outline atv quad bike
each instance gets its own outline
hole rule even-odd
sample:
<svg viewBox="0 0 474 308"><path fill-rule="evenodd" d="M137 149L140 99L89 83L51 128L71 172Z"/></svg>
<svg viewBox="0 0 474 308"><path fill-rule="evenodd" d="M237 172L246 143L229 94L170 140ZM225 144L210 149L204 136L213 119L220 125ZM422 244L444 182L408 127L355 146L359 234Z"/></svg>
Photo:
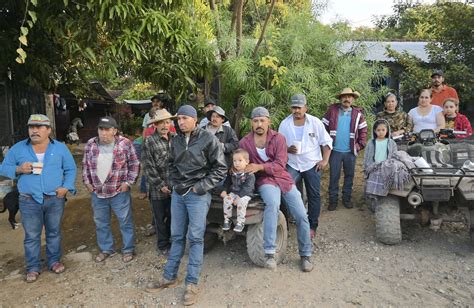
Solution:
<svg viewBox="0 0 474 308"><path fill-rule="evenodd" d="M429 163L429 167L421 168L414 168L410 170L411 182L406 184L403 190L390 190L386 197L379 197L375 205L376 236L379 241L385 244L398 244L402 237L400 220L418 220L423 225L430 225L431 229L437 230L443 222L466 222L469 228L472 246L474 246L474 138L456 139L446 139L442 136L453 136L451 132L441 131L438 136L431 130L423 130L417 134L406 135L398 143L398 150L405 151L412 156L421 156Z"/></svg>

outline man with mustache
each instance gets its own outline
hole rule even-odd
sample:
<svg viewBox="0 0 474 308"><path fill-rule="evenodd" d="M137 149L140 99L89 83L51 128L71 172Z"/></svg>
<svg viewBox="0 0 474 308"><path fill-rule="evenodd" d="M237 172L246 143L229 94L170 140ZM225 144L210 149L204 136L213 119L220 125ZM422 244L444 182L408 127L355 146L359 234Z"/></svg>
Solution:
<svg viewBox="0 0 474 308"><path fill-rule="evenodd" d="M210 121L204 128L214 134L222 144L224 149L224 153L227 165L228 168L232 167L232 152L237 149L239 145L239 141L233 129L229 126L225 126L226 123L228 123L228 119L225 114L225 112L220 106L216 106L211 110L206 113L206 118Z"/></svg>
<svg viewBox="0 0 474 308"><path fill-rule="evenodd" d="M352 189L355 170L356 158L357 154L366 146L367 123L362 112L362 109L352 105L355 100L359 98L360 94L356 91L350 88L344 88L340 94L336 95L340 102L330 105L322 121L333 140L333 149L330 156L329 162L330 168L329 201L328 210L332 211L336 210L338 204L339 184L341 169L344 169L344 182L342 192L343 206L349 209L353 207L351 200Z"/></svg>
<svg viewBox="0 0 474 308"><path fill-rule="evenodd" d="M320 212L320 184L322 172L328 163L332 147L332 140L321 121L317 117L307 114L307 103L305 94L296 94L291 97L291 114L280 123L279 132L285 136L288 148L288 158L287 169L296 183L304 182L308 198L308 217L310 225L310 229L311 238L314 238L317 229Z"/></svg>
<svg viewBox="0 0 474 308"><path fill-rule="evenodd" d="M132 142L128 139L118 134L118 124L114 118L107 116L100 119L98 125L98 136L90 139L84 147L83 168L83 181L87 189L91 194L94 220L96 227L96 235L100 252L94 260L99 263L116 254L111 227L111 211L113 211L118 220L122 237L122 261L126 263L134 260L135 240L134 227L132 214L130 188L136 181L139 171L139 161Z"/></svg>
<svg viewBox="0 0 474 308"><path fill-rule="evenodd" d="M288 158L286 142L284 136L270 128L270 115L267 109L263 107L255 107L251 114L252 131L247 134L240 142L240 147L244 149L249 153L250 162L244 171L256 174L256 186L261 197L265 203L264 216L264 236L265 268L276 271L277 263L275 258L276 246L277 224L278 220L281 196L285 201L289 211L296 221L298 243L300 258L300 267L303 272L310 272L313 268L310 258L312 254L312 245L310 237L310 228L307 214L300 193L296 187L292 178L286 169Z"/></svg>
<svg viewBox="0 0 474 308"><path fill-rule="evenodd" d="M166 109L156 110L154 117L150 119L149 124L153 124L155 129L154 133L145 139L143 146L143 156L142 154L143 169L147 179L149 196L153 214L154 224L157 236L157 249L166 257L171 246L170 239L171 211L170 207L171 203L171 187L169 183L169 167L168 163L169 159L170 141L175 134L170 132L171 120L174 118Z"/></svg>
<svg viewBox="0 0 474 308"><path fill-rule="evenodd" d="M64 264L60 262L61 254L61 225L67 192L75 193L76 166L73 158L66 145L49 137L52 130L49 118L42 114L32 114L28 121L28 138L15 144L8 152L0 168L0 174L18 181L17 185L19 193L19 205L23 227L25 232L24 245L26 265L26 282L33 282L37 280L41 270L41 237L43 226L45 230L47 266L49 270L57 274L64 272L65 268Z"/></svg>
<svg viewBox="0 0 474 308"><path fill-rule="evenodd" d="M432 99L431 104L436 105L442 107L445 100L449 98L453 98L459 102L458 94L455 89L444 84L444 74L442 70L434 70L431 76L432 82L431 90L432 94Z"/></svg>
<svg viewBox="0 0 474 308"><path fill-rule="evenodd" d="M150 283L147 287L147 292L154 292L164 288L176 286L178 282L177 276L181 260L184 254L187 240L189 241L189 257L185 282L184 305L191 305L196 302L200 289L199 283L203 260L204 238L206 227L206 218L211 202L210 190L223 180L227 172L227 168L222 148L218 140L212 133L197 126L197 111L191 105L183 105L177 111L177 121L181 131L171 140L170 155L170 169L169 184L172 188L171 203L171 245L164 271L163 276L159 281Z"/></svg>

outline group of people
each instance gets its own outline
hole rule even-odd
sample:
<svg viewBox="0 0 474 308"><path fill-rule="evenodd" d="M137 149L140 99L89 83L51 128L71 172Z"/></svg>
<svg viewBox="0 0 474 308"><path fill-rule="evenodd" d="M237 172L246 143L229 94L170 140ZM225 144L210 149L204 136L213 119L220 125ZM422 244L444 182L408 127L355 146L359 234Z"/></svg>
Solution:
<svg viewBox="0 0 474 308"><path fill-rule="evenodd" d="M272 130L270 112L262 106L253 109L250 116L252 130L239 141L229 122L224 110L212 100L206 100L205 120L198 121L197 110L190 105L182 105L174 116L159 105L143 125L151 131L143 138L140 159L132 142L119 134L119 126L113 117L102 117L98 124L98 135L86 142L82 165L82 179L91 197L97 240L100 252L95 258L95 262L102 262L116 254L111 229L111 209L119 221L122 238L122 261L129 262L135 258L135 241L130 189L137 179L141 162L157 236L157 249L168 258L162 278L146 287L151 292L176 285L178 271L188 240L189 246L189 258L185 283L184 305L195 304L199 291L199 280L202 267L206 218L211 202L211 190L220 187L223 210L223 231L232 229L232 210L235 205L237 215L233 232L242 232L245 227L245 210L254 193L258 192L265 204L263 223L264 237L265 267L272 270L278 268L275 256L278 217L281 199L296 222L300 267L303 272L312 272L312 242L317 230L321 206L320 187L322 171L330 164L329 202L328 211L336 210L339 198L339 180L343 169L342 204L347 208L353 208L351 197L357 154L366 147L367 124L362 109L353 105L361 94L350 88L344 88L336 97L340 101L331 105L321 120L309 114L307 100L304 94L292 95L289 106L290 114L280 124L278 131ZM18 181L19 201L25 233L26 282L36 281L41 271L40 261L41 233L44 225L46 234L47 268L55 273L61 273L66 269L61 260L61 237L60 228L66 193L75 193L76 164L65 145L49 137L52 125L45 115L34 114L28 121L29 137L11 147L1 166L1 174ZM444 113L432 104L432 90L422 90L418 105L407 114L397 108L396 96L390 93L385 97L385 110L377 115L386 125L374 125L374 141L369 144L371 156L376 161L386 159L391 146L390 137L425 128L439 129L449 125L461 130L466 122L457 111L458 100L449 96L444 102ZM296 184L304 181L308 199L308 211ZM442 72L432 75L434 88ZM174 130L173 120L178 125Z"/></svg>

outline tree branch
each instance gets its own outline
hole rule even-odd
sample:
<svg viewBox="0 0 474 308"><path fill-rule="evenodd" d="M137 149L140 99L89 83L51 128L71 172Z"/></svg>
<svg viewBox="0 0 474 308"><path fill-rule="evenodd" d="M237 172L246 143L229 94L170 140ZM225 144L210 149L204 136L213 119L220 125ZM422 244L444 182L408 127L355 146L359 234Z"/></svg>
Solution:
<svg viewBox="0 0 474 308"><path fill-rule="evenodd" d="M259 38L253 52L253 57L255 58L257 55L258 50L262 42L266 31L267 25L272 14L275 4L276 0L272 0L271 5L268 12Z"/></svg>

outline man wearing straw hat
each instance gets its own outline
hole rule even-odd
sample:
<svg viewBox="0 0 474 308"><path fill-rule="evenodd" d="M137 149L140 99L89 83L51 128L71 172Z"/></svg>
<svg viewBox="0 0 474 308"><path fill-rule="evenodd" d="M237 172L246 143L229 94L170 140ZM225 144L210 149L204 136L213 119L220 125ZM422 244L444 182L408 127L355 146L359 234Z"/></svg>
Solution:
<svg viewBox="0 0 474 308"><path fill-rule="evenodd" d="M351 198L355 168L357 154L366 146L367 125L361 108L353 106L353 102L360 97L359 93L350 88L344 88L340 94L335 96L341 102L330 105L322 121L333 140L333 149L330 156L329 162L330 168L329 201L328 210L332 211L336 209L338 204L339 184L341 169L344 169L344 182L342 190L342 198L344 207L348 208L352 208Z"/></svg>
<svg viewBox="0 0 474 308"><path fill-rule="evenodd" d="M171 121L174 117L166 109L156 110L154 117L150 119L149 124L153 124L155 130L153 134L144 140L142 160L144 172L147 180L150 203L152 208L155 229L157 236L157 248L166 257L171 246L170 239L171 211L171 189L168 178L169 176L169 157L170 143L171 139L175 134L170 132Z"/></svg>

